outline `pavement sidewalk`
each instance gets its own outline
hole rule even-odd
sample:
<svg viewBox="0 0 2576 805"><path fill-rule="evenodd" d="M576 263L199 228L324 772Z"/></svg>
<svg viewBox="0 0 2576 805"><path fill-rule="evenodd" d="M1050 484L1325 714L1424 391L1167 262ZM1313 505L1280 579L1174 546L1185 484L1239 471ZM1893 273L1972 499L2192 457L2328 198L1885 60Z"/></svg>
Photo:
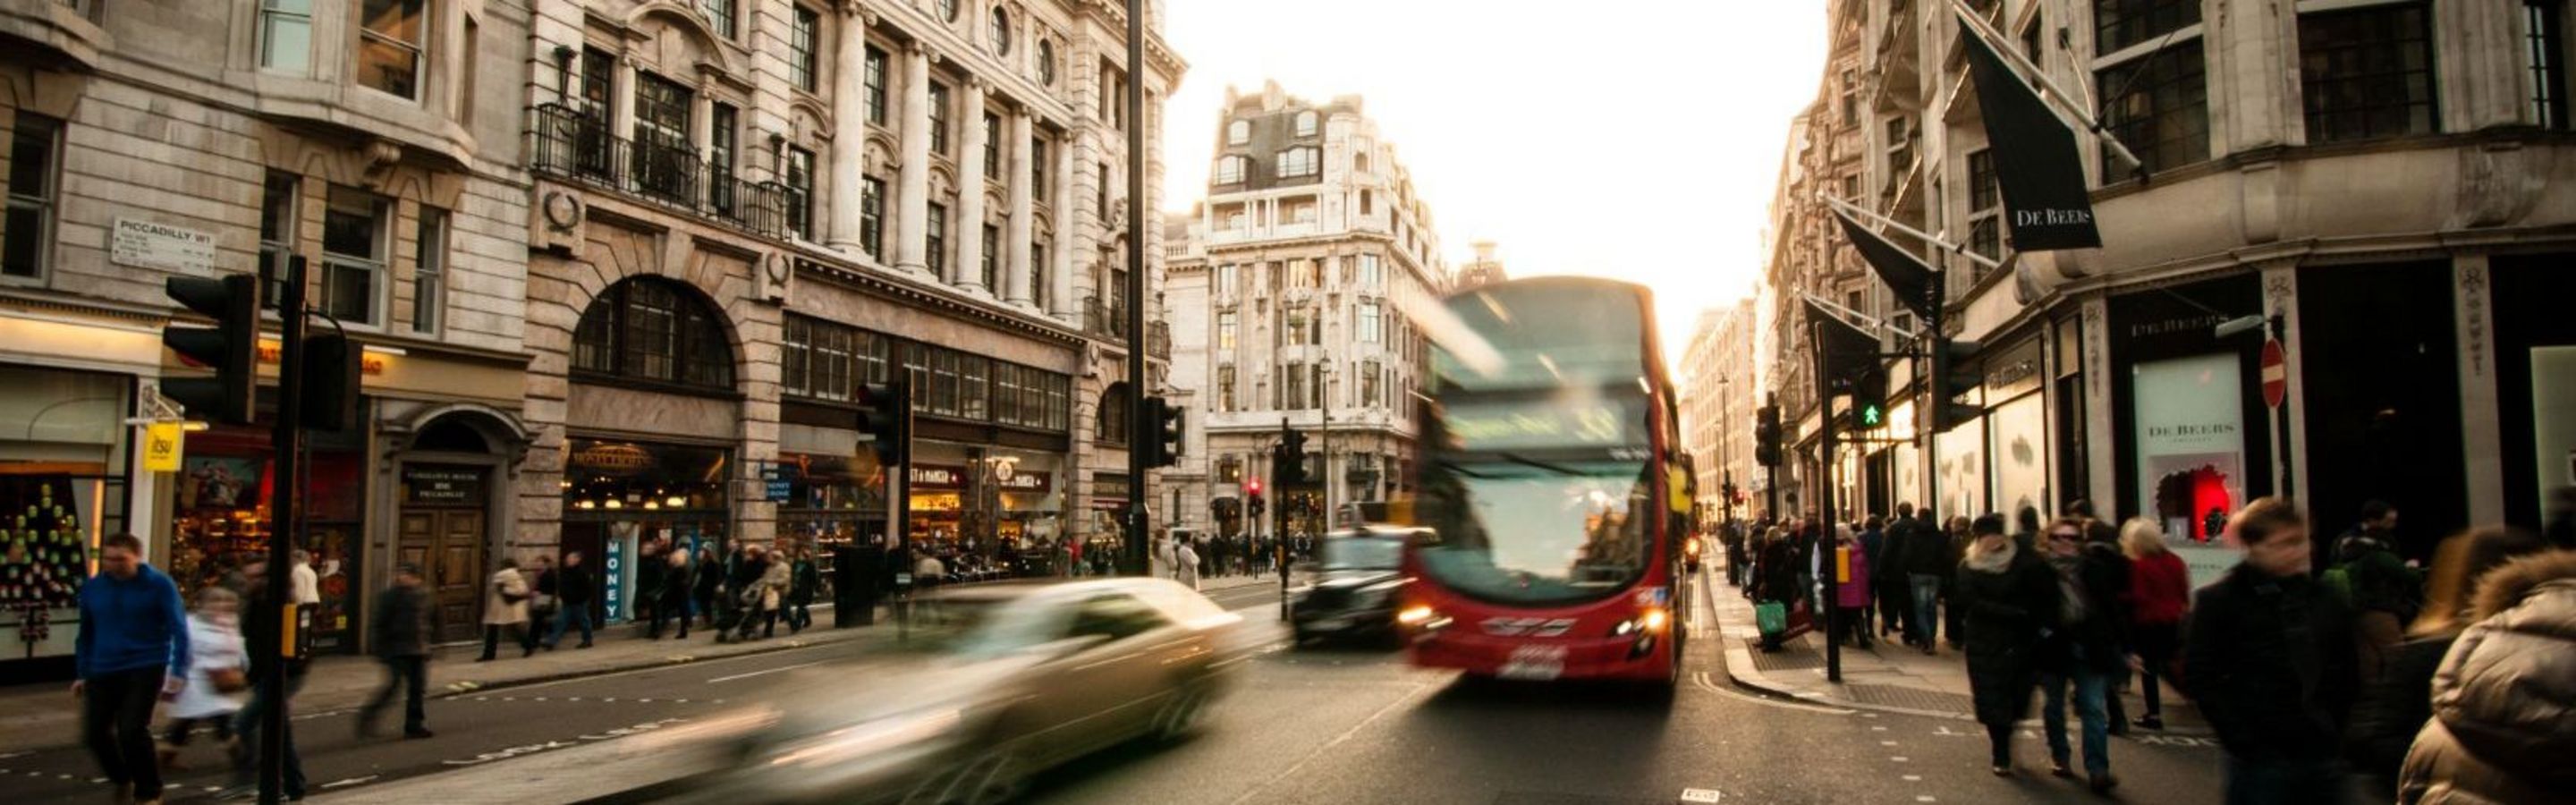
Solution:
<svg viewBox="0 0 2576 805"><path fill-rule="evenodd" d="M832 611L827 607L815 607L815 626L791 637L782 629L771 639L718 644L711 629L694 629L688 641L642 639L642 623L620 623L597 630L594 648L576 650L577 636L569 636L558 649L520 658L515 646L503 645L496 661L475 662L481 651L480 641L435 647L429 670L432 695L535 684L566 679L848 641L865 635L875 627L831 628ZM70 745L78 742L79 712L65 682L0 687L0 755ZM381 666L370 656L337 655L317 658L293 704L298 718L328 714L362 705L384 681ZM878 624L891 623L881 612Z"/></svg>
<svg viewBox="0 0 2576 805"><path fill-rule="evenodd" d="M1963 655L1943 637L1938 653L1930 656L1902 643L1874 639L1868 650L1844 646L1840 654L1842 683L1826 681L1825 638L1814 631L1786 641L1781 651L1766 653L1760 649L1753 602L1725 584L1723 569L1712 569L1710 593L1720 629L1728 674L1737 686L1775 695L1849 708L1974 720L1974 707ZM2162 689L2164 736L2206 736L2212 734L2195 707L2169 685ZM2134 677L2130 689L2122 693L2122 712L2131 719L2146 711ZM2133 734L2146 738L2158 733L2137 729Z"/></svg>

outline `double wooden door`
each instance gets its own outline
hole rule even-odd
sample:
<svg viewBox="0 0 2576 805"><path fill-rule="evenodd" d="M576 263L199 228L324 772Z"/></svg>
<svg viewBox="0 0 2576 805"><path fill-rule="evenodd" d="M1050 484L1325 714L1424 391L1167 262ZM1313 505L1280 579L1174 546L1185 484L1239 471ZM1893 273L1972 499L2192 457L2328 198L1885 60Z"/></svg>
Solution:
<svg viewBox="0 0 2576 805"><path fill-rule="evenodd" d="M483 582L486 576L484 549L486 539L485 512L479 509L407 509L400 518L398 561L419 568L432 595L435 637L438 642L470 641L479 638Z"/></svg>

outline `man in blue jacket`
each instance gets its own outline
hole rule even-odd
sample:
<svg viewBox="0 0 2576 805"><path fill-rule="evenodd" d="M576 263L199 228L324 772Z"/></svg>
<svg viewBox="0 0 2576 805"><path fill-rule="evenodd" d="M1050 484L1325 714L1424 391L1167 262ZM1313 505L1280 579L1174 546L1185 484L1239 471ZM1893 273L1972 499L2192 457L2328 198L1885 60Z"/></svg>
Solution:
<svg viewBox="0 0 2576 805"><path fill-rule="evenodd" d="M168 576L141 561L142 543L132 534L118 534L104 540L99 557L101 572L82 586L77 597L81 623L76 639L77 677L71 692L83 702L83 738L122 801L158 803L162 796L162 783L148 727L158 698L176 695L187 677L190 652L185 614L177 588Z"/></svg>

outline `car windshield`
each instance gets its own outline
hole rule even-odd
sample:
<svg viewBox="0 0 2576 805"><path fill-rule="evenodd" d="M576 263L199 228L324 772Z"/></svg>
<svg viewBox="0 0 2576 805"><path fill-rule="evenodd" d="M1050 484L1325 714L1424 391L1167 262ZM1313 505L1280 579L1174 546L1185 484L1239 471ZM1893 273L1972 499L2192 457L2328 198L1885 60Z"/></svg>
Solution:
<svg viewBox="0 0 2576 805"><path fill-rule="evenodd" d="M1527 462L1499 458L1468 460L1461 458L1436 462L1426 473L1432 478L1419 504L1436 535L1417 551L1424 572L1443 585L1477 598L1515 604L1568 603L1598 599L1630 585L1645 569L1650 537L1651 489L1645 463L1634 461Z"/></svg>
<svg viewBox="0 0 2576 805"><path fill-rule="evenodd" d="M1403 545L1403 539L1390 537L1345 536L1325 539L1320 552L1320 567L1325 570L1366 570L1393 569L1398 567Z"/></svg>
<svg viewBox="0 0 2576 805"><path fill-rule="evenodd" d="M1032 643L1025 630L1013 624L1021 619L1008 616L1008 599L985 597L932 597L912 604L906 636L898 645L899 650L922 653L982 656L1006 652Z"/></svg>

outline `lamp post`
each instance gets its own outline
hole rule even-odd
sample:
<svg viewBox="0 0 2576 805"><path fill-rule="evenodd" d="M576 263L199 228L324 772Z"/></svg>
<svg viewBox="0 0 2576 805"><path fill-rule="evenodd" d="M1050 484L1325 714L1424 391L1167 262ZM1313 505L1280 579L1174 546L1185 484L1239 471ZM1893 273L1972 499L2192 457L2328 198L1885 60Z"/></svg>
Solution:
<svg viewBox="0 0 2576 805"><path fill-rule="evenodd" d="M1319 469L1323 475L1322 482L1323 519L1317 538L1332 530L1335 519L1333 493L1338 481L1333 463L1331 417L1332 380L1335 374L1335 365L1327 353L1319 364L1318 390L1321 400L1321 458Z"/></svg>

